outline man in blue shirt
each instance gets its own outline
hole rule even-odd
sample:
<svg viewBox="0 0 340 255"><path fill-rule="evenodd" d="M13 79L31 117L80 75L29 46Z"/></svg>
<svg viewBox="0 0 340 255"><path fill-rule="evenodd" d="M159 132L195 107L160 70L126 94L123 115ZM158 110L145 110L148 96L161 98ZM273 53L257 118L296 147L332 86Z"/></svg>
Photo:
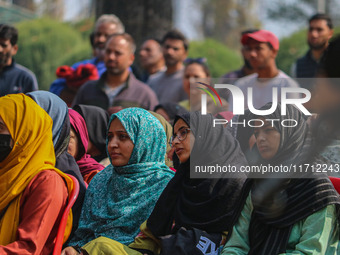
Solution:
<svg viewBox="0 0 340 255"><path fill-rule="evenodd" d="M118 17L114 15L109 15L105 14L105 15L100 16L96 22L94 31L93 36L93 45L92 43L94 58L81 61L72 65L72 68L76 69L79 65L83 64L87 64L89 63L95 65L97 68L99 76L107 70L103 61L105 45L107 38L111 35L117 33L124 33L125 29L122 23ZM62 78L59 78L52 83L50 89L51 92L59 96L60 94L66 86L66 80Z"/></svg>
<svg viewBox="0 0 340 255"><path fill-rule="evenodd" d="M318 13L309 18L309 25L307 37L307 41L309 46L309 50L307 52L304 56L300 58L293 64L291 72L293 77L300 78L312 78L316 77L318 67L321 59L324 53L328 46L330 40L334 33L333 28L333 23L331 19L327 14ZM309 86L310 82L306 84L301 84L308 89L313 89Z"/></svg>

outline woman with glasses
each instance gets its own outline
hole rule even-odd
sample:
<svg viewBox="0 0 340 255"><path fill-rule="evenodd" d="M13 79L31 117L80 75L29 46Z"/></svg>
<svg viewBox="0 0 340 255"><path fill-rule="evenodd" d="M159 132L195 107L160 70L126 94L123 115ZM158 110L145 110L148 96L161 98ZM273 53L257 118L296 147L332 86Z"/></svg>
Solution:
<svg viewBox="0 0 340 255"><path fill-rule="evenodd" d="M228 131L222 125L214 128L212 122L214 116L210 115L203 116L198 112L181 115L175 118L172 142L177 160L176 174L164 190L148 220L141 225L141 232L129 247L140 251L144 254L202 254L203 250L209 249L213 254L217 254L221 244L223 244L236 219L242 207L238 202L246 175L235 173L226 173L209 176L213 178L206 178L207 175L195 176L199 178L190 178L191 172L197 166L219 165L224 166L232 165L238 167L247 164L238 144Z"/></svg>

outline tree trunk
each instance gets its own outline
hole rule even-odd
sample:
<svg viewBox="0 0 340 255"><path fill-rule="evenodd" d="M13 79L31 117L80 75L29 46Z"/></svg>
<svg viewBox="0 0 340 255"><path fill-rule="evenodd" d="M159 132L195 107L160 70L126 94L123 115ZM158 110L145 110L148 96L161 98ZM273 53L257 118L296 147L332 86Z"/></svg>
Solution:
<svg viewBox="0 0 340 255"><path fill-rule="evenodd" d="M203 35L206 37L211 37L236 49L240 44L240 32L244 29L255 28L260 26L259 22L254 12L255 4L255 0L201 0L202 19Z"/></svg>
<svg viewBox="0 0 340 255"><path fill-rule="evenodd" d="M62 20L64 16L64 1L62 0L43 0L38 3L36 3L36 8L44 15L52 18L58 20Z"/></svg>
<svg viewBox="0 0 340 255"><path fill-rule="evenodd" d="M124 24L126 32L132 35L138 47L144 40L151 37L161 39L166 32L172 28L172 0L128 0L130 1L122 0L96 0L96 18L103 14L114 14L118 16Z"/></svg>
<svg viewBox="0 0 340 255"><path fill-rule="evenodd" d="M35 5L33 0L12 0L12 3L21 7L27 9L31 11L35 11Z"/></svg>

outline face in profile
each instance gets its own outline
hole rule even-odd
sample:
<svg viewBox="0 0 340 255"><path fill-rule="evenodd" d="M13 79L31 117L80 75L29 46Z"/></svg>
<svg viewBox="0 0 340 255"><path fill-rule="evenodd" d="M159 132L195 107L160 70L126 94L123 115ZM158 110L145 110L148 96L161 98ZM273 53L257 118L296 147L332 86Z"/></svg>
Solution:
<svg viewBox="0 0 340 255"><path fill-rule="evenodd" d="M11 137L10 133L6 125L1 117L0 118L0 135L6 135L8 139L8 135L10 138L10 145L9 143L10 148L12 148L14 143L12 138ZM0 162L1 162L9 155L7 154L11 151L8 151L9 148L7 146L5 147L0 146Z"/></svg>
<svg viewBox="0 0 340 255"><path fill-rule="evenodd" d="M174 135L172 145L173 146L178 157L181 163L185 162L189 159L190 155L195 139L188 125L181 119L180 119L175 123L174 128Z"/></svg>
<svg viewBox="0 0 340 255"><path fill-rule="evenodd" d="M134 148L134 144L133 143L121 122L120 122L118 118L115 118L111 123L108 132L108 143L107 147L110 159L111 158L112 166L123 166L128 164L130 158Z"/></svg>
<svg viewBox="0 0 340 255"><path fill-rule="evenodd" d="M79 139L76 133L72 127L71 126L70 133L70 139L67 152L77 160L79 160L78 156L79 148L78 150Z"/></svg>
<svg viewBox="0 0 340 255"><path fill-rule="evenodd" d="M162 108L158 108L155 112L159 114L164 117L165 120L169 122L170 122L170 118L167 112Z"/></svg>
<svg viewBox="0 0 340 255"><path fill-rule="evenodd" d="M271 122L266 122L263 118L259 118L265 123L262 127L257 127L254 129L254 133L256 140L256 144L260 154L263 159L267 160L271 160L277 154L279 147L280 143L281 135L276 129L276 128L272 126ZM259 121L255 121L255 126L259 126L263 123Z"/></svg>
<svg viewBox="0 0 340 255"><path fill-rule="evenodd" d="M146 40L141 47L140 52L139 50L140 62L141 64L144 69L148 68L148 67L156 65L163 60L163 55L162 50L160 45L157 41L153 40Z"/></svg>

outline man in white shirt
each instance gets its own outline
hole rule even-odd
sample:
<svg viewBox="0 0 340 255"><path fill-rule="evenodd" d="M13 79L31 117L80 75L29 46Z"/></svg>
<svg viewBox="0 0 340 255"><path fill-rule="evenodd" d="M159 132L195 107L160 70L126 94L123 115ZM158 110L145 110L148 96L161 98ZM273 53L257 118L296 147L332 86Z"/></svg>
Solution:
<svg viewBox="0 0 340 255"><path fill-rule="evenodd" d="M253 102L253 106L258 109L267 103L273 101L273 88L278 88L278 102L281 98L280 88L288 87L299 88L299 85L286 74L277 68L275 60L279 49L279 39L272 33L265 30L260 30L256 32L244 34L241 39L241 43L248 52L250 65L252 66L256 73L243 77L234 84L241 89L245 98L245 110L249 106L246 104L248 96L248 88L252 88L253 92L252 94ZM289 93L286 98L300 98L300 93ZM233 99L230 94L228 102L229 102L229 109L232 110L233 104Z"/></svg>

